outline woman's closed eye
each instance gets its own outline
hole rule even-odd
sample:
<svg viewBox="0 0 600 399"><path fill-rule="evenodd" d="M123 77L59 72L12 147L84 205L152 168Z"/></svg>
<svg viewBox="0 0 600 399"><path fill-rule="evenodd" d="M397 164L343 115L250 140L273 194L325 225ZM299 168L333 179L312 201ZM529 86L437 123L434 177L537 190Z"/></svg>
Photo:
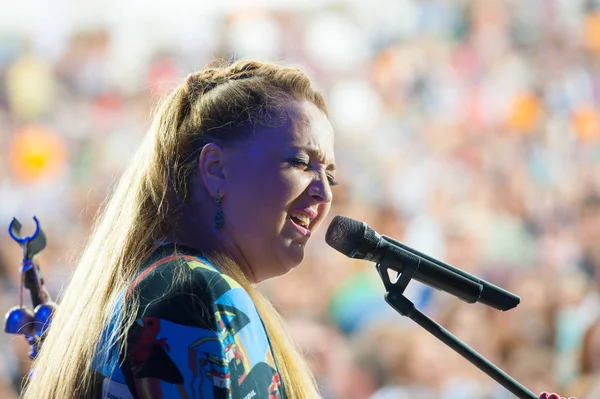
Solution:
<svg viewBox="0 0 600 399"><path fill-rule="evenodd" d="M300 167L308 168L309 166L309 161L305 159L301 158L291 158L287 161L291 164L295 166Z"/></svg>
<svg viewBox="0 0 600 399"><path fill-rule="evenodd" d="M301 158L290 158L288 161L290 164L296 167L302 168L304 170L308 170L310 167L309 161L305 159ZM337 182L331 174L326 174L329 186L334 186L338 184Z"/></svg>

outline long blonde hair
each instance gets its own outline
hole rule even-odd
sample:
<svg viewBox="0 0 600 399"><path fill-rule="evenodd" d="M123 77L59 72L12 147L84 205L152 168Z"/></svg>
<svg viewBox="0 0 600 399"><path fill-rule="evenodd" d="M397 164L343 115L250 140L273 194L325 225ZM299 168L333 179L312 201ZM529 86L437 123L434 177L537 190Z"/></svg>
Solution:
<svg viewBox="0 0 600 399"><path fill-rule="evenodd" d="M107 353L101 344L103 331L116 311L120 293L125 291L139 268L155 248L155 243L175 228L172 221L177 208L172 194L185 199L199 152L206 143L218 142L224 145L247 138L255 124L272 126L293 124L298 115L297 101L310 101L327 114L323 96L312 87L310 80L300 69L256 61L238 61L232 64L208 68L189 75L160 105L140 148L126 170L96 222L39 353L32 366L34 373L24 389L22 397L31 399L89 397L94 388L94 365L100 354ZM288 397L305 399L319 396L314 379L289 337L280 316L268 301L245 277L236 264L217 256L215 260L222 271L236 279L251 296L264 322L270 338L274 354ZM124 304L120 326L111 338L123 344L125 335L135 319L138 302L134 299Z"/></svg>

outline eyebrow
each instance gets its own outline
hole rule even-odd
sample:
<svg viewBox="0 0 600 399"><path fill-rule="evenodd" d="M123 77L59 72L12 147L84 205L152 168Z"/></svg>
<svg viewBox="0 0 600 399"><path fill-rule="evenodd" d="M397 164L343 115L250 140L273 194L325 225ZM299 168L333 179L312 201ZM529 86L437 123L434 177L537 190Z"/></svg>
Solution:
<svg viewBox="0 0 600 399"><path fill-rule="evenodd" d="M312 146L292 146L291 149L296 150L301 150L307 152L311 157L318 158L324 158L324 154L323 153L319 148ZM336 168L335 164L331 163L327 165L326 169L329 170L334 171L337 169Z"/></svg>

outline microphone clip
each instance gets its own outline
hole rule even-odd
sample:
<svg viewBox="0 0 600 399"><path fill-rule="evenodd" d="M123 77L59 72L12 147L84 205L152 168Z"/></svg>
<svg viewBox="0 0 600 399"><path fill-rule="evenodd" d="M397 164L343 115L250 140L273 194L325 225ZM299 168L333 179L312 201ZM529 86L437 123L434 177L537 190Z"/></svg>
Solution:
<svg viewBox="0 0 600 399"><path fill-rule="evenodd" d="M415 275L421 263L419 259L416 263L410 262L406 262L405 266L401 272L390 266L391 262L386 259L388 252L386 252L381 261L382 262L376 264L376 268L383 282L386 291L403 294L408 285ZM397 273L393 282L390 276L390 271Z"/></svg>
<svg viewBox="0 0 600 399"><path fill-rule="evenodd" d="M394 270L382 264L376 264L376 268L382 279L387 292L385 293L384 298L388 304L402 315L410 318L416 308L413 302L403 295L405 290L413 276L416 268L410 268L397 275L394 282L392 282L389 276L389 270Z"/></svg>

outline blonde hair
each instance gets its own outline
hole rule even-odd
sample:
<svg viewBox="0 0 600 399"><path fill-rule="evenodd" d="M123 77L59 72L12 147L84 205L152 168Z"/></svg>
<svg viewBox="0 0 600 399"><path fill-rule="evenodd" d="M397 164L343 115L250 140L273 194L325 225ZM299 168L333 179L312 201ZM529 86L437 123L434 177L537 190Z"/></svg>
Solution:
<svg viewBox="0 0 600 399"><path fill-rule="evenodd" d="M293 126L299 117L298 101L310 101L327 114L323 96L312 87L310 80L299 69L255 61L239 61L229 65L210 67L190 75L161 103L139 150L129 165L95 225L33 366L34 373L23 392L24 399L89 397L95 388L94 365L101 354L108 359L107 349L101 345L103 331L115 313L120 299L119 295L127 289L140 266L155 249L155 242L163 238L177 226L172 222L177 206L172 196L185 199L199 152L206 143L215 142L225 145L251 138L252 125ZM314 379L304 361L291 342L280 316L269 302L245 277L237 265L223 254L210 257L224 273L236 279L251 296L265 324L287 395L291 398L311 398L319 396ZM124 345L126 332L135 320L138 301L133 298L123 304L121 323L109 340Z"/></svg>

